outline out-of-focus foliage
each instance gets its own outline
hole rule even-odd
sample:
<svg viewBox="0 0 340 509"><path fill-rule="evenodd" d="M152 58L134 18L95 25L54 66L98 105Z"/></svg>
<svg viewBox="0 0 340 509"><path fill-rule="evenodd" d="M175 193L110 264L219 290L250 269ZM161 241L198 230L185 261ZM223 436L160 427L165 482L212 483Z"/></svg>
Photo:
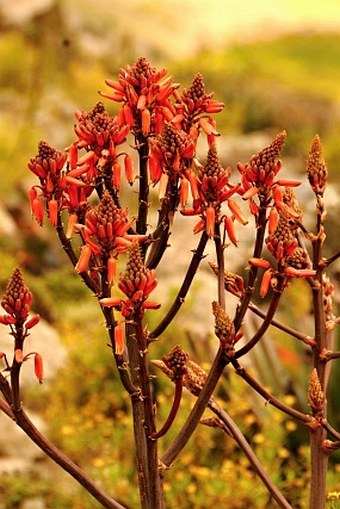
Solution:
<svg viewBox="0 0 340 509"><path fill-rule="evenodd" d="M2 474L0 482L1 496L4 503L2 507L5 509L17 509L26 499L39 504L42 498L46 508L63 509L67 507L76 509L77 505L73 505L73 496L64 494L57 485L47 480L38 477L36 474L24 475L16 473L16 475Z"/></svg>
<svg viewBox="0 0 340 509"><path fill-rule="evenodd" d="M202 72L210 90L214 90L217 97L225 102L227 110L219 116L219 124L224 132L231 134L271 129L277 132L284 128L289 132L285 152L304 160L307 145L316 132L320 134L328 159L330 171L335 173L338 162L338 134L340 126L339 93L338 85L340 77L338 62L340 58L340 36L335 34L281 36L274 40L229 46L221 51L206 50L189 62L183 62L174 66L174 75L184 82L190 79L190 69L196 69Z"/></svg>

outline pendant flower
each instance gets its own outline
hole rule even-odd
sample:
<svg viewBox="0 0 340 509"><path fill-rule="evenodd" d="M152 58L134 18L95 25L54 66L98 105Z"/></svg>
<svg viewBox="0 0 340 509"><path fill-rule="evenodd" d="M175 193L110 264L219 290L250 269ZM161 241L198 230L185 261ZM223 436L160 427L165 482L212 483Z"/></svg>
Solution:
<svg viewBox="0 0 340 509"><path fill-rule="evenodd" d="M193 196L193 208L183 208L180 212L184 215L190 216L198 214L201 218L195 227L193 232L197 233L205 229L209 237L213 237L215 232L215 225L224 220L224 224L225 230L230 240L235 244L237 243L233 222L236 219L243 224L247 222L236 202L230 198L237 190L238 186L232 186L229 182L231 172L230 168L224 169L221 164L217 152L216 145L212 144L209 148L206 165L199 168L197 177L190 171L185 173L190 183ZM232 216L223 215L220 208L225 201L227 204Z"/></svg>

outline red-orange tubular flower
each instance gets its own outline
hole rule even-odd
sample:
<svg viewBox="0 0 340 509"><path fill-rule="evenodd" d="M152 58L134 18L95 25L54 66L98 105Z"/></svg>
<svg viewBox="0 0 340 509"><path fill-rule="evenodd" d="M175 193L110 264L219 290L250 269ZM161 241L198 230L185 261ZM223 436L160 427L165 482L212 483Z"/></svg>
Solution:
<svg viewBox="0 0 340 509"><path fill-rule="evenodd" d="M34 186L29 192L29 196L32 213L40 225L42 225L44 214L44 203L46 203L46 211L52 225L56 227L58 212L62 208L63 193L66 185L65 178L65 165L67 158L67 154L57 150L44 141L40 141L38 145L38 154L28 162L28 167L39 179L40 185Z"/></svg>
<svg viewBox="0 0 340 509"><path fill-rule="evenodd" d="M192 209L181 209L182 215L199 215L201 219L194 229L195 233L205 229L209 237L213 237L215 229L215 224L220 222L226 217L224 223L226 232L230 240L236 244L237 240L235 235L233 223L235 218L245 224L246 222L239 208L233 200L230 200L231 196L237 191L237 187L230 184L229 181L231 171L230 168L224 169L221 164L217 152L216 145L212 144L209 148L206 165L199 168L197 177L189 170L185 173L192 187L194 181L197 194L194 198ZM221 206L227 200L231 216L223 216L221 210Z"/></svg>
<svg viewBox="0 0 340 509"><path fill-rule="evenodd" d="M181 122L182 129L197 139L199 128L208 136L208 141L212 142L215 136L219 135L215 128L215 124L210 115L211 114L219 113L224 107L224 103L213 99L213 93L206 93L204 80L201 74L197 73L194 77L190 86L184 90L182 94L178 97L175 106L177 114L173 122L177 119Z"/></svg>
<svg viewBox="0 0 340 509"><path fill-rule="evenodd" d="M291 220L283 211L278 219L277 225L274 231L266 238L266 242L268 250L273 254L277 261L280 261L292 255L298 246L298 242L295 236Z"/></svg>
<svg viewBox="0 0 340 509"><path fill-rule="evenodd" d="M90 112L76 112L75 116L78 122L74 127L77 139L68 149L70 170L68 174L68 178L77 178L81 176L83 181L90 184L99 173L103 177L112 179L113 168L118 158L117 147L125 141L129 131L129 126L125 124L121 127L118 117L111 117L106 110L102 102L98 102ZM79 157L78 150L84 148L87 152Z"/></svg>
<svg viewBox="0 0 340 509"><path fill-rule="evenodd" d="M272 188L274 180L282 165L280 160L278 159L287 136L286 132L282 130L269 145L251 157L248 164L243 164L239 163L237 166L241 176L243 198L248 200L253 204L253 198L258 194L261 200L266 204L272 196ZM253 206L250 207L252 213L257 212L257 208ZM281 185L285 185L283 181Z"/></svg>
<svg viewBox="0 0 340 509"><path fill-rule="evenodd" d="M134 134L146 137L156 135L162 131L164 121L169 121L174 117L175 111L171 103L170 99L174 92L180 85L173 82L171 77L165 78L167 71L166 69L157 70L156 68L151 66L145 57L140 57L134 65L120 69L117 81L106 79L106 84L113 89L113 94L100 92L102 96L111 100L122 103L119 115L121 125L125 124L129 125Z"/></svg>
<svg viewBox="0 0 340 509"><path fill-rule="evenodd" d="M166 174L170 177L173 176L183 175L183 173L190 165L195 153L195 141L183 131L177 128L171 123L166 123L163 130L151 144L151 153L149 159L149 164L150 180L156 185L161 178L162 174Z"/></svg>
<svg viewBox="0 0 340 509"><path fill-rule="evenodd" d="M86 213L85 218L85 225L76 224L76 228L80 231L85 243L83 247L77 264L75 268L79 273L88 270L91 257L95 267L100 268L105 264L110 284L114 277L115 260L120 252L124 252L131 244L133 239L144 240L146 236L130 235L127 232L134 222L134 218L128 219L128 210L118 208L108 191L104 191L101 201L97 206L90 207Z"/></svg>
<svg viewBox="0 0 340 509"><path fill-rule="evenodd" d="M43 360L40 354L36 353L35 352L34 359L34 366L35 374L40 384L41 382L42 384L44 377L43 364Z"/></svg>

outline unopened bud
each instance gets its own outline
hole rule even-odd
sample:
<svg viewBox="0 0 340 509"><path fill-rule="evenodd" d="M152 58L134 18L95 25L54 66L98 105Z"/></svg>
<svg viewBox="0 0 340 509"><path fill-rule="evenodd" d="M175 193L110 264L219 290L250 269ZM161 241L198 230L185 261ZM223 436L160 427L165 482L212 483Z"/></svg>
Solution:
<svg viewBox="0 0 340 509"><path fill-rule="evenodd" d="M32 328L39 323L40 319L40 317L38 314L34 316L29 320L27 322L25 325L26 329L30 329Z"/></svg>
<svg viewBox="0 0 340 509"><path fill-rule="evenodd" d="M320 139L318 135L316 135L313 140L310 152L308 157L307 164L307 173L308 179L313 190L315 194L323 195L327 184L327 175L328 177L327 167L323 155Z"/></svg>
<svg viewBox="0 0 340 509"><path fill-rule="evenodd" d="M325 397L321 385L318 375L317 370L313 369L310 379L308 389L308 403L311 408L313 416L317 417L322 418L324 409L325 401Z"/></svg>
<svg viewBox="0 0 340 509"><path fill-rule="evenodd" d="M42 384L44 376L43 371L43 362L42 358L40 354L36 353L34 359L34 366L35 374L40 384L41 382Z"/></svg>
<svg viewBox="0 0 340 509"><path fill-rule="evenodd" d="M177 344L170 352L167 357L164 358L164 360L167 365L172 371L175 378L179 378L183 376L186 370L185 366L187 361L189 357L187 353Z"/></svg>
<svg viewBox="0 0 340 509"><path fill-rule="evenodd" d="M230 318L228 314L220 305L216 300L212 304L213 313L215 318L215 333L220 341L221 346L224 350L229 356L233 351L233 347L235 336L235 330L234 325Z"/></svg>

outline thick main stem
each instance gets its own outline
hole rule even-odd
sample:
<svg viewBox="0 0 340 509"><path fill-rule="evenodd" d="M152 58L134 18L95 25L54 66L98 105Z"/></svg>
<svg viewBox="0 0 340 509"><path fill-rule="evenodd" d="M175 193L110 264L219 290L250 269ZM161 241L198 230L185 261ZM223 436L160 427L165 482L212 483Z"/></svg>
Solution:
<svg viewBox="0 0 340 509"><path fill-rule="evenodd" d="M145 234L147 230L147 221L148 211L149 203L148 205L149 190L148 173L147 169L148 163L148 155L149 151L148 140L142 135L138 135L136 139L138 149L139 161L139 187L138 210L138 214L136 222L136 234ZM146 244L142 248L144 258L146 250Z"/></svg>
<svg viewBox="0 0 340 509"><path fill-rule="evenodd" d="M204 250L207 243L208 237L205 231L203 232L196 250L193 252L193 256L180 289L171 307L167 313L157 327L149 334L149 338L156 338L164 332L164 331L174 318L184 302L200 263L203 257Z"/></svg>
<svg viewBox="0 0 340 509"><path fill-rule="evenodd" d="M137 393L131 397L134 437L138 483L140 495L141 509L149 509L148 478L148 456L144 426L145 419L144 406L142 396L139 363L139 351L136 344L136 338L134 326L130 323L127 323L125 328L126 332L126 342L129 358L129 365L132 383L139 389L139 396Z"/></svg>
<svg viewBox="0 0 340 509"><path fill-rule="evenodd" d="M139 367L141 388L144 408L144 416L145 420L143 426L145 434L146 442L148 465L148 484L150 501L149 506L150 509L162 509L163 505L163 497L160 474L158 455L158 444L154 437L156 430L154 410L154 406L152 397L148 364L148 354L146 338L141 319L137 318L135 325L135 333L137 346L139 353Z"/></svg>
<svg viewBox="0 0 340 509"><path fill-rule="evenodd" d="M320 426L316 430L312 430L310 436L311 464L311 480L310 503L310 509L322 509L325 503L327 488L326 484L328 463L328 455L323 449L323 443L327 436L326 430ZM320 360L320 355L323 348L326 348L326 332L322 326L323 317L322 288L313 288L313 299L315 322L315 332L316 344L313 355L314 359L314 368L316 368L323 392L326 393L326 363ZM327 418L326 403L323 410L323 419Z"/></svg>
<svg viewBox="0 0 340 509"><path fill-rule="evenodd" d="M326 373L327 365L322 359L322 352L327 350L327 336L326 323L323 300L323 292L322 269L320 265L322 257L322 245L325 237L324 233L323 224L324 210L322 198L317 195L317 236L313 243L313 267L317 272L316 277L318 284L312 287L314 316L315 324L315 338L316 344L313 350L313 363L318 375L322 390L325 396L327 391L327 377ZM325 506L327 487L326 483L327 479L328 455L323 448L323 443L327 436L326 430L320 425L316 430L312 430L310 436L311 466L310 509L321 509ZM326 397L325 397L322 411L322 419L327 421L327 416Z"/></svg>
<svg viewBox="0 0 340 509"><path fill-rule="evenodd" d="M157 441L153 437L156 430L155 425L152 396L150 385L150 380L147 362L147 349L146 340L141 320L137 319L136 321L132 320L126 324L127 344L132 382L140 390L140 397L132 398L132 402L138 476L139 485L142 509L162 509L163 505L163 498L158 458Z"/></svg>

